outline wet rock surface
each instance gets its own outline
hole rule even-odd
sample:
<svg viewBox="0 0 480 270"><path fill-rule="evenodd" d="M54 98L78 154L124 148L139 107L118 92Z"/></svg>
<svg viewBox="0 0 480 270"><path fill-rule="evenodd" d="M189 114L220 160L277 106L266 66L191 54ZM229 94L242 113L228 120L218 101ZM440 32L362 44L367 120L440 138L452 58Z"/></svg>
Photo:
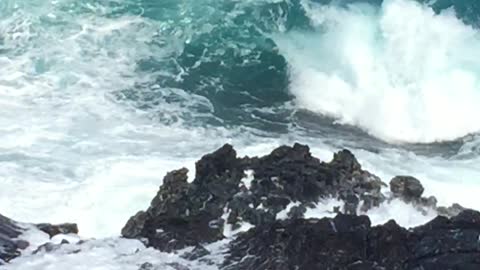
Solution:
<svg viewBox="0 0 480 270"><path fill-rule="evenodd" d="M238 190L238 185L244 174L241 160L237 159L236 153L231 146L227 145L213 153L205 156L196 163L196 173L195 180L191 183L187 183L187 168L174 171L167 174L159 191L152 201L150 207L144 212L140 212L129 220L127 224L122 230L122 236L129 238L146 238L149 245L164 251L170 251L188 246L194 246L201 243L219 240L223 238L223 225L224 221L219 218L223 215L225 206Z"/></svg>
<svg viewBox="0 0 480 270"><path fill-rule="evenodd" d="M467 209L458 204L455 203L448 207L445 207L441 206L436 208L437 211L439 215L445 216L448 217L452 217L456 216L465 210L467 210Z"/></svg>
<svg viewBox="0 0 480 270"><path fill-rule="evenodd" d="M72 223L56 224L58 225L53 224L43 223L41 224L36 224L35 226L40 230L46 233L51 237L52 237L59 234L78 234L79 230L77 224Z"/></svg>
<svg viewBox="0 0 480 270"><path fill-rule="evenodd" d="M408 176L395 176L390 182L390 189L394 196L401 197L407 200L416 200L420 199L424 191L424 189L420 181L414 177Z"/></svg>
<svg viewBox="0 0 480 270"><path fill-rule="evenodd" d="M41 224L24 226L27 224L21 224L0 214L0 264L9 262L11 260L21 255L21 251L27 248L30 244L26 240L22 239L22 234L33 227L45 232L51 237L59 234L78 233L78 229L76 224L67 223L58 225L54 225L45 223ZM49 243L37 248L37 251L43 250L46 251L53 251L56 247Z"/></svg>
<svg viewBox="0 0 480 270"><path fill-rule="evenodd" d="M362 169L352 153L346 150L337 153L331 162L322 162L311 155L308 146L296 144L292 147L283 146L276 149L270 154L261 158L238 157L232 146L226 145L213 153L205 156L196 163L196 177L190 184L187 180L187 169L182 169L168 173L159 191L146 211L141 211L131 218L122 230L122 236L129 238L148 239L147 244L163 251L168 251L215 241L224 238L224 230L227 225L234 231L239 228L241 223L247 223L255 226L274 222L278 213L285 210L289 204L295 203L286 216L301 218L307 206L315 204L322 198L333 197L343 198L346 202L344 212L355 213L361 200L368 200L369 207L374 207L385 199L380 190L385 184L376 176Z"/></svg>
<svg viewBox="0 0 480 270"><path fill-rule="evenodd" d="M388 198L389 200L394 199L400 199L415 206L418 211L426 213L428 209L437 211L438 215L449 217L454 217L462 212L467 209L458 204L455 203L448 207L442 206L437 206L437 201L436 197L432 196L427 197L423 197L424 187L419 180L411 176L396 176L391 180L389 185L392 197Z"/></svg>
<svg viewBox="0 0 480 270"><path fill-rule="evenodd" d="M198 263L222 270L266 269L295 270L323 269L330 270L431 270L444 269L461 270L480 269L480 212L463 208L457 204L447 207L438 207L436 197L423 197L424 188L419 180L410 176L396 176L389 182L390 192L382 193L388 186L376 176L363 169L352 153L347 150L338 151L330 162L324 162L312 156L307 146L296 144L291 147L283 146L262 157L238 157L232 146L225 145L216 151L201 158L196 164L196 174L192 182L188 181L188 170L184 168L170 172L164 177L163 184L147 209L132 216L122 230L122 235L127 238L138 239L147 246L178 255L180 260L163 263L139 261L137 267L142 270L167 269L194 270ZM21 224L0 215L0 265L7 263L28 247L29 243L21 238L27 228L46 232L50 238L58 234L79 233L76 224ZM424 225L408 229L401 227L393 219L382 225L372 226L370 219L362 213L392 200L401 200L416 207L420 211L437 211L439 216ZM32 255L42 256L47 253L75 254L81 252L81 240L72 248L66 239L59 243L48 242L36 248ZM322 203L325 198L333 198L343 202L327 212L337 215L332 218L305 218L306 212ZM144 248L140 242L116 239L135 243Z"/></svg>
<svg viewBox="0 0 480 270"><path fill-rule="evenodd" d="M41 253L42 252L46 253L50 252L55 251L61 248L61 245L68 244L70 243L66 240L62 240L61 243L57 244L56 244L49 242L39 246L34 252L33 250L33 254Z"/></svg>
<svg viewBox="0 0 480 270"><path fill-rule="evenodd" d="M210 254L210 253L205 247L201 246L197 246L190 252L185 253L182 257L189 260L195 260Z"/></svg>
<svg viewBox="0 0 480 270"><path fill-rule="evenodd" d="M260 269L357 269L429 270L438 269L480 269L480 213L457 205L449 207L438 207L435 197L422 197L424 189L419 180L409 176L394 177L390 183L391 195L385 195L380 191L388 186L376 176L362 169L352 153L345 149L336 153L331 162L323 162L311 155L308 146L296 144L292 147L282 146L263 157L238 157L232 146L227 145L197 161L195 178L191 183L187 181L187 169L182 169L170 172L165 176L163 184L147 210L141 211L131 218L122 230L123 237L141 239L148 245L164 251L172 251L189 246L196 247L182 256L188 260L201 260L210 253L203 245L228 237L227 232L233 232L243 224L249 224L252 229L235 235L227 248L227 258L219 268L227 270ZM372 226L368 217L359 214L392 199L399 199L416 206L421 210L427 208L436 210L443 215L422 226L407 230L392 220L383 225ZM304 215L308 208L315 206L323 198L336 198L344 202L343 207L331 210L338 213L335 218L305 219ZM280 211L285 217L279 219Z"/></svg>
<svg viewBox="0 0 480 270"><path fill-rule="evenodd" d="M0 265L5 262L7 262L16 257L20 255L20 249L26 248L26 245L24 241L19 241L18 237L22 234L23 230L17 223L10 219L0 214Z"/></svg>
<svg viewBox="0 0 480 270"><path fill-rule="evenodd" d="M443 269L480 269L480 212L466 210L454 218L438 217L425 225L409 230L404 229L392 221L380 226L371 227L368 217L338 214L335 218L313 219L302 219L278 221L266 226L259 226L241 235L231 243L230 254L223 267L227 270L254 269L371 269L415 270L420 269L426 270Z"/></svg>

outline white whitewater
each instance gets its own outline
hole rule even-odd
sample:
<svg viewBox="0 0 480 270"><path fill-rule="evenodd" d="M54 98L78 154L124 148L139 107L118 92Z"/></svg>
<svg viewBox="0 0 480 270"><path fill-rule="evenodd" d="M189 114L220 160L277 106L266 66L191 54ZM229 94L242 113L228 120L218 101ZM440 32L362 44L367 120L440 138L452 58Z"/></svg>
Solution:
<svg viewBox="0 0 480 270"><path fill-rule="evenodd" d="M297 99L298 106L335 117L339 122L358 126L374 136L393 142L430 142L455 139L480 130L480 122L476 119L480 112L480 50L480 32L457 19L452 11L436 15L430 8L410 0L386 0L379 12L367 5L356 4L347 7L325 6L303 1L312 22L318 26L317 34L298 32L275 37L280 49L290 62L292 71L292 91Z"/></svg>
<svg viewBox="0 0 480 270"><path fill-rule="evenodd" d="M313 154L324 160L330 160L335 149L320 138L305 138L290 134L276 138L257 137L247 132L229 131L219 128L185 128L181 123L162 125L155 116L115 99L113 95L138 83L153 82L155 75L143 73L136 68L137 61L150 57L160 57L169 53L146 45L163 26L136 16L105 17L105 6L92 5L80 14L58 9L59 3L76 2L69 0L45 1L25 1L20 8L15 0L1 3L0 38L0 61L0 213L20 221L37 222L77 222L83 237L116 237L131 214L147 207L167 171L187 166L192 177L195 160L225 143L232 143L241 155L264 155L280 144L297 141L311 145ZM480 49L479 31L460 22L450 11L437 16L428 8L409 0L387 0L379 13L365 5L345 8L319 6L303 1L312 21L318 25L326 22L330 25L316 34L291 33L274 37L291 66L291 91L296 97L296 106L336 117L340 122L356 125L373 135L391 141L427 142L454 139L480 130ZM419 156L405 150L385 149L377 153L360 150L354 152L363 166L387 182L395 175L413 175L420 179L426 188L426 195L435 195L444 206L455 202L480 210L480 164L476 139L472 139L457 157L448 158ZM36 270L47 269L138 269L138 262L166 263L185 262L176 254L167 254L142 247L137 241L108 238L87 243L77 255L70 255L75 245L68 245L50 256L31 256L18 259L6 269ZM368 212L374 223L382 223L391 218L408 227L423 223L435 214L422 215L410 206L395 201ZM187 108L164 103L159 105L167 115L181 115ZM328 215L328 203L308 212L312 218ZM203 265L188 265L195 269L214 269Z"/></svg>

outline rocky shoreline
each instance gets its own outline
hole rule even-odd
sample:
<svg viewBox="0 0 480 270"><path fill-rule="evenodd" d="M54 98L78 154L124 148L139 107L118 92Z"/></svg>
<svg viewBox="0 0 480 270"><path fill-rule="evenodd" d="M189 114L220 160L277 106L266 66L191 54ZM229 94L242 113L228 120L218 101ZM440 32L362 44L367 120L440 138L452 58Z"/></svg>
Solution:
<svg viewBox="0 0 480 270"><path fill-rule="evenodd" d="M26 249L31 244L21 236L29 230L37 230L47 235L51 238L57 235L64 234L77 234L79 231L77 225L72 223L58 224L57 225L45 223L39 224L26 224L17 222L2 215L0 215L0 265L6 263L22 254L21 251ZM45 245L38 247L38 249L32 252L37 252L43 249L47 249L51 244L46 242Z"/></svg>
<svg viewBox="0 0 480 270"><path fill-rule="evenodd" d="M131 217L120 233L124 237L141 241L144 245L165 252L178 252L189 247L196 247L182 256L187 260L208 260L208 244L229 238L224 254L225 260L216 266L220 269L230 270L251 269L404 269L480 269L480 213L460 206L439 207L435 197L422 197L424 189L419 179L409 176L398 176L392 179L388 185L375 175L363 169L352 153L347 150L338 151L330 162L324 162L312 156L307 145L282 146L263 157L238 157L233 147L227 144L216 151L201 158L196 164L195 178L190 183L187 176L188 170L184 168L170 172L165 177L162 185L148 208ZM440 215L425 225L409 229L403 228L392 220L382 225L372 226L370 219L362 214L396 198L416 207L420 211L434 210ZM0 215L0 260L6 263L16 257L29 245L21 236L25 226ZM306 218L305 213L327 198L339 199L343 205L330 210L337 215L333 218ZM33 227L48 233L50 237L59 234L79 232L75 224L52 225L48 224L38 224ZM158 269L152 264L139 262L139 270ZM178 264L174 269L188 269Z"/></svg>

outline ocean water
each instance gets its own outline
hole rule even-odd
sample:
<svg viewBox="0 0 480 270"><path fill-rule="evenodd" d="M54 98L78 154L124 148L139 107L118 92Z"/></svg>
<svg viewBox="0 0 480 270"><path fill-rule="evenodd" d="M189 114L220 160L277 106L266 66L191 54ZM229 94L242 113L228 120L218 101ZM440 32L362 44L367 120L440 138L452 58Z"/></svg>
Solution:
<svg viewBox="0 0 480 270"><path fill-rule="evenodd" d="M441 204L459 203L480 210L480 200L477 194L480 189L480 105L480 1L346 0L0 0L0 213L18 220L32 222L77 222L82 237L108 238L86 247L85 258L57 257L19 259L11 269L65 269L65 262L87 270L78 261L90 261L102 269L138 269L139 254L128 251L127 261L119 260L101 268L103 258L117 258L131 242L116 239L129 216L147 207L167 171L186 166L192 175L195 160L225 143L232 143L241 155L263 155L279 145L297 142L309 144L314 154L327 162L338 149L350 148L364 166L387 182L395 175L413 175L420 179L426 188L426 195L435 195ZM435 214L423 215L408 205L395 201L368 213L376 224L395 217L402 225L413 226L424 222ZM311 212L312 216L325 215L324 208L336 202L327 202ZM159 255L148 249L140 253L149 258Z"/></svg>

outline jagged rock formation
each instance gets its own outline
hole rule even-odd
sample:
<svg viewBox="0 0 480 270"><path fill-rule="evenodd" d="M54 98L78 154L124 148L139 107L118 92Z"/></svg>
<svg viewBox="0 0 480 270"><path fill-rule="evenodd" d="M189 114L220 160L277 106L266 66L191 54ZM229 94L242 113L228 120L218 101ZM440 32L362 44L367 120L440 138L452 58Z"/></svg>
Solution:
<svg viewBox="0 0 480 270"><path fill-rule="evenodd" d="M20 255L20 249L26 248L25 243L20 241L16 240L18 236L22 233L22 229L13 221L1 215L0 216L0 266L2 262L7 262L12 259Z"/></svg>
<svg viewBox="0 0 480 270"><path fill-rule="evenodd" d="M0 215L0 265L13 259L21 255L21 250L26 249L29 245L28 241L21 239L21 235L27 230L25 224L21 224L2 215ZM44 223L35 225L31 224L31 227L36 228L46 233L51 237L60 234L78 233L78 228L76 224L67 223L63 224L55 225Z"/></svg>
<svg viewBox="0 0 480 270"><path fill-rule="evenodd" d="M182 169L168 173L158 193L147 210L138 213L130 219L122 231L122 235L128 238L148 239L147 245L167 251L219 240L224 237L223 232L226 225L236 229L242 221L254 225L270 224L275 221L277 214L293 202L297 202L297 207L292 207L288 216L302 217L307 206L317 202L321 197L340 197L346 201L345 212L355 213L360 201L364 200L369 207L377 205L385 199L380 190L383 184L375 175L363 170L351 152L344 150L336 154L331 162L325 163L312 156L307 146L296 144L292 147L283 146L276 149L269 155L259 158L238 158L232 146L226 145L213 153L205 156L196 163L196 176L192 183L187 183L187 169ZM250 170L253 174L249 180L246 174Z"/></svg>
<svg viewBox="0 0 480 270"><path fill-rule="evenodd" d="M395 198L399 198L404 201L412 204L416 206L419 211L425 211L426 208L435 209L439 215L449 217L453 217L457 215L463 211L467 209L458 204L454 204L448 207L437 206L437 200L434 196L426 197L422 197L423 191L424 193L424 188L419 180L411 176L395 176L390 182L390 190L393 196L391 199Z"/></svg>
<svg viewBox="0 0 480 270"><path fill-rule="evenodd" d="M397 176L390 181L390 192L385 195L380 191L387 185L370 172L363 170L353 155L347 149L336 153L331 162L323 162L312 156L307 146L296 144L292 147L282 146L263 157L238 157L232 146L227 145L197 161L195 179L191 182L187 181L187 170L183 168L169 173L165 176L163 184L146 211L141 211L131 218L122 230L123 237L139 239L149 246L165 251L174 251L188 246L195 247L188 251L182 251L181 257L186 260L197 260L211 264L222 270L266 269L285 270L308 270L312 269L343 270L433 270L441 269L464 270L480 269L480 212L465 209L457 204L450 207L437 207L435 197L422 197L424 189L419 180L409 176ZM426 224L407 230L392 220L383 225L372 226L369 218L358 214L391 199L400 199L421 209L429 207L449 217L439 216ZM20 255L20 251L28 247L29 243L22 239L22 233L28 228L38 229L52 237L58 234L78 233L77 224L21 224L0 215L0 265ZM306 210L327 197L337 198L344 202L343 209L331 209L337 213L336 218L310 219L303 218ZM222 262L211 261L212 250L204 245L231 236L224 251L227 258ZM39 246L32 254L54 252L68 242L64 241L59 244L49 243ZM243 224L250 224L250 230L231 235L226 234L239 228ZM160 269L148 262L138 262L139 269ZM175 269L189 270L185 264L174 262L166 264Z"/></svg>
<svg viewBox="0 0 480 270"><path fill-rule="evenodd" d="M424 188L419 180L411 176L396 176L391 180L390 184L390 188L392 192L395 196L401 197L408 200L416 200L420 199L424 191Z"/></svg>
<svg viewBox="0 0 480 270"><path fill-rule="evenodd" d="M261 269L296 269L300 270L321 269L349 269L353 270L382 269L397 270L480 269L480 213L455 205L449 208L437 207L435 197L426 198L422 197L424 189L419 180L408 176L395 177L390 183L391 198L382 194L381 189L386 186L378 177L362 169L352 153L346 150L336 153L332 161L327 163L319 160L311 155L307 146L296 144L292 147L281 146L265 157L237 158L235 150L228 144L213 153L207 155L197 162L195 178L190 184L187 180L187 169L169 172L147 211L141 211L131 218L122 230L123 237L141 239L148 245L164 251L170 251L190 246L196 246L193 251L182 256L192 261L209 255L209 251L201 245L223 239L227 227L234 231L242 223L252 224L252 229L237 235L228 246L228 257L220 268L226 270ZM372 227L368 217L355 215L394 197L418 206L437 209L447 215L458 215L450 218L440 216L425 225L409 230L402 228L392 220L383 225ZM344 201L344 205L335 218L311 219L302 218L306 209L326 197L334 197ZM286 220L278 220L277 215L282 211L288 211Z"/></svg>
<svg viewBox="0 0 480 270"><path fill-rule="evenodd" d="M234 270L255 269L259 270L274 269L282 270L293 269L332 269L379 270L383 269L396 270L426 270L449 269L469 270L480 269L480 212L467 210L453 218L439 217L424 225L408 231L396 224L393 220L381 226L371 227L368 217L338 214L334 219L298 219L282 221L277 221L271 224L257 227L239 236L230 246L230 255L222 268L226 270Z"/></svg>

